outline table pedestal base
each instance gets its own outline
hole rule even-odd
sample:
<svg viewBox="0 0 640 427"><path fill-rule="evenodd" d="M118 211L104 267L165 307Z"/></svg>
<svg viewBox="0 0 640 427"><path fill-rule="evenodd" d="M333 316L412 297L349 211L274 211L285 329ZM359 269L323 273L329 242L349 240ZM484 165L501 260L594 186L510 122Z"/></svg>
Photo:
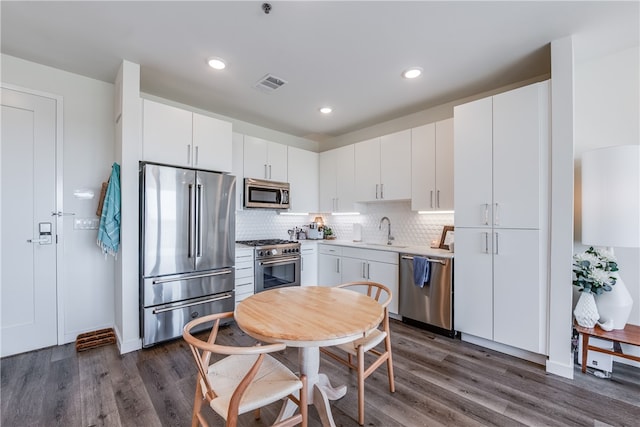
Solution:
<svg viewBox="0 0 640 427"><path fill-rule="evenodd" d="M299 350L299 362L301 373L307 376L307 388L308 403L315 406L324 427L336 427L332 414L329 400L337 400L343 397L346 393L347 389L346 385L335 387L332 386L326 374L319 373L319 347L301 347ZM296 411L297 407L291 400L286 399L284 404L277 418L277 421L290 417Z"/></svg>

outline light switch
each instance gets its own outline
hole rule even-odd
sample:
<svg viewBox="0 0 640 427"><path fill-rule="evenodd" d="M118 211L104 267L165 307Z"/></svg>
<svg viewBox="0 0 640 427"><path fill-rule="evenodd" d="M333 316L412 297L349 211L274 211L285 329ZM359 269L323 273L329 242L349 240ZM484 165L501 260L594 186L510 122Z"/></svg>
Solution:
<svg viewBox="0 0 640 427"><path fill-rule="evenodd" d="M98 229L99 225L99 219L97 218L75 218L74 221L74 229L79 230L91 230Z"/></svg>

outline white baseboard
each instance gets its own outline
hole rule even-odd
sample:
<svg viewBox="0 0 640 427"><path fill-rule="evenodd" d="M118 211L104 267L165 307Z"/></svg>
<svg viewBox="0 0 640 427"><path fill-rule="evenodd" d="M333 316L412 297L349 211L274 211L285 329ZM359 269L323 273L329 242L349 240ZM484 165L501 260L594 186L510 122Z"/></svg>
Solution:
<svg viewBox="0 0 640 427"><path fill-rule="evenodd" d="M139 338L126 341L122 340L120 332L115 326L114 329L117 339L117 345L121 355L123 354L139 350L142 348L142 340Z"/></svg>
<svg viewBox="0 0 640 427"><path fill-rule="evenodd" d="M574 368L573 363L569 364L563 364L549 360L547 360L546 367L546 372L569 379L574 379Z"/></svg>
<svg viewBox="0 0 640 427"><path fill-rule="evenodd" d="M547 362L547 356L534 353L489 340L471 335L462 333L461 336L461 340L503 353L539 364L544 366Z"/></svg>

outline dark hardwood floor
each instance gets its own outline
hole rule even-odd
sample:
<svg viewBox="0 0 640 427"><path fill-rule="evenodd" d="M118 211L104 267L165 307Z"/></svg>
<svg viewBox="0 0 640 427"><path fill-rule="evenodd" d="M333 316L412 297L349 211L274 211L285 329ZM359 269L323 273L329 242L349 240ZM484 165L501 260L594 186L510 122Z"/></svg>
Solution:
<svg viewBox="0 0 640 427"><path fill-rule="evenodd" d="M381 367L366 382L365 426L478 426L485 425L508 426L640 426L640 369L615 363L611 379L601 379L589 374L582 374L576 365L574 381L544 373L544 367L463 342L434 334L391 320L392 340L396 385L396 393L389 394L385 367ZM113 345L76 353L73 344L45 349L1 359L1 426L189 426L195 383L195 367L188 349L181 339L152 348L121 355ZM357 391L354 373L322 356L321 371L327 373L334 384L347 383L347 395L331 404L337 426L357 426ZM279 403L263 409L261 420L254 420L251 413L241 417L242 426L265 426L271 424L279 409ZM220 342L247 345L255 342L234 325L223 327ZM290 348L275 355L295 371L297 364L297 349ZM321 426L315 409L311 408L309 426ZM223 425L221 418L208 409L212 425Z"/></svg>

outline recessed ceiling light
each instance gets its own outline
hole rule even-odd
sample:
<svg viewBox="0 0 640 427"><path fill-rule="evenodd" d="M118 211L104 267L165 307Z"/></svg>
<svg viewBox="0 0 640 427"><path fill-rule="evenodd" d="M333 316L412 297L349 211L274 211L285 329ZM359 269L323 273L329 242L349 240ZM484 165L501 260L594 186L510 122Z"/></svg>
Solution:
<svg viewBox="0 0 640 427"><path fill-rule="evenodd" d="M332 108L327 106L319 108L319 111L324 114L328 114L332 112Z"/></svg>
<svg viewBox="0 0 640 427"><path fill-rule="evenodd" d="M208 60L208 62L209 66L217 70L221 70L225 68L226 67L226 63L220 58L215 57Z"/></svg>
<svg viewBox="0 0 640 427"><path fill-rule="evenodd" d="M418 77L422 74L423 70L422 68L418 67L411 67L404 71L402 74L403 77L409 79L413 79Z"/></svg>

